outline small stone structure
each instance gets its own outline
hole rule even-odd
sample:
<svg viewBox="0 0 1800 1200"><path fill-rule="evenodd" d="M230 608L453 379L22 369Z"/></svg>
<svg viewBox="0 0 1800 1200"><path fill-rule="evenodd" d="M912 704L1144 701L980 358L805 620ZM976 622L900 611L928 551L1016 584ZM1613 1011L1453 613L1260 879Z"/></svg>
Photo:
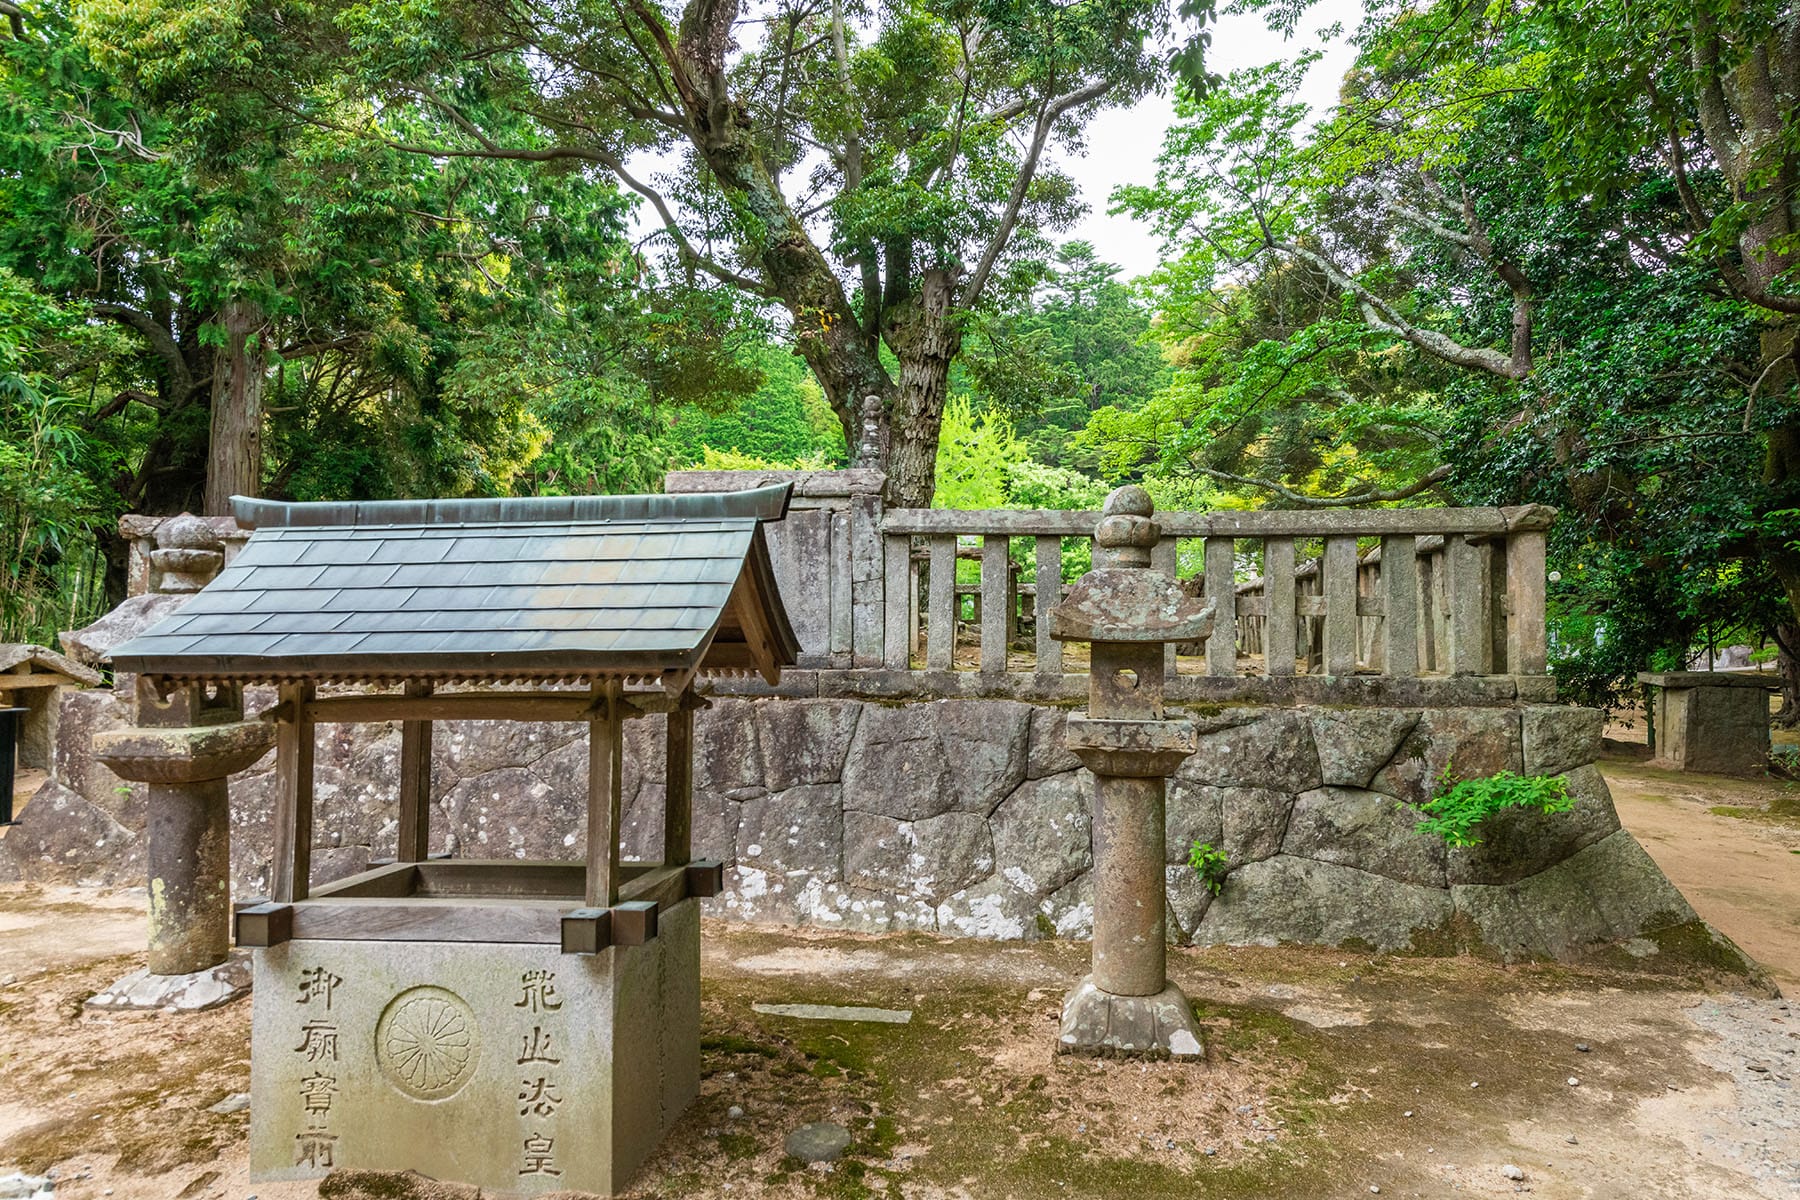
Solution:
<svg viewBox="0 0 1800 1200"><path fill-rule="evenodd" d="M1192 723L1164 717L1164 645L1178 642L1203 643L1212 630L1214 605L1187 598L1175 580L1151 567L1151 550L1160 540L1149 495L1139 486L1126 486L1109 495L1095 534L1096 564L1050 614L1052 637L1091 643L1089 710L1067 717L1065 745L1093 775L1094 911L1092 941L1093 970L1065 999L1058 1045L1061 1052L1198 1059L1204 1052L1190 1002L1166 976L1167 906L1164 892L1167 851L1165 781L1199 745Z"/></svg>
<svg viewBox="0 0 1800 1200"><path fill-rule="evenodd" d="M1654 702L1656 744L1653 765L1679 770L1756 778L1766 774L1770 743L1769 693L1780 689L1778 677L1734 672L1687 671L1638 674L1638 682L1658 688Z"/></svg>
<svg viewBox="0 0 1800 1200"><path fill-rule="evenodd" d="M103 680L98 672L46 647L25 643L0 644L0 708L23 708L17 723L17 764L22 767L49 771L52 765L63 701L70 692L99 685Z"/></svg>
<svg viewBox="0 0 1800 1200"><path fill-rule="evenodd" d="M238 499L237 517L258 533L191 603L110 652L118 669L135 673L136 726L96 734L96 756L121 777L148 782L152 973L189 977L223 962L231 908L226 777L276 748L268 898L236 910L237 942L254 949L250 1162L255 1179L313 1179L335 1168L415 1171L517 1196L567 1190L614 1195L699 1092L699 898L718 894L723 866L692 857L694 682L704 674L756 674L772 685L797 654L760 530L787 510L787 487L729 495L291 505ZM531 862L505 857L432 860L432 742L441 719L571 723L587 733L580 841ZM326 883L312 872L319 725L398 722L399 772L383 807L394 815L397 861ZM660 842L654 863L626 864L621 855L624 731L631 718L663 717ZM179 546L160 562L165 573L219 571L205 547ZM276 703L254 720L241 719L244 684L274 685Z"/></svg>

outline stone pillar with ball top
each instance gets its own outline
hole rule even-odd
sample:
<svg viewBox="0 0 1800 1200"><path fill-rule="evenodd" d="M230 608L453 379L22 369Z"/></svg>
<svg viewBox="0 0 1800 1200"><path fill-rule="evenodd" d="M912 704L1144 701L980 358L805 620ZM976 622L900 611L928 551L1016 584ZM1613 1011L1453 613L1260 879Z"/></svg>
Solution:
<svg viewBox="0 0 1800 1200"><path fill-rule="evenodd" d="M1164 645L1171 642L1203 642L1212 631L1214 604L1186 596L1175 579L1151 566L1151 555L1161 536L1147 492L1131 485L1111 493L1095 532L1096 566L1077 582L1064 602L1050 611L1051 637L1091 643L1089 708L1066 721L1066 746L1093 774L1094 896L1093 970L1065 1000L1059 1045L1061 1053L1197 1059L1204 1050L1188 999L1166 976L1165 781L1198 746L1192 723L1164 716Z"/></svg>

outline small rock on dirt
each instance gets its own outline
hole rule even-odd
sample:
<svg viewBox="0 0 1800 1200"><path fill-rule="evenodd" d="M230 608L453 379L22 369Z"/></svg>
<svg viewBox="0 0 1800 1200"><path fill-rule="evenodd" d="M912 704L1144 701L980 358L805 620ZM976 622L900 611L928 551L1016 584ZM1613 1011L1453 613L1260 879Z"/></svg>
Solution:
<svg viewBox="0 0 1800 1200"><path fill-rule="evenodd" d="M0 1197L4 1200L23 1200L36 1197L50 1197L54 1195L54 1182L51 1178L28 1175L22 1172L0 1175Z"/></svg>
<svg viewBox="0 0 1800 1200"><path fill-rule="evenodd" d="M849 1131L841 1125L831 1122L813 1122L792 1131L785 1137L784 1148L787 1154L808 1163L832 1162L841 1157L852 1141Z"/></svg>
<svg viewBox="0 0 1800 1200"><path fill-rule="evenodd" d="M744 1109L737 1105L733 1105L728 1108L726 1116L730 1119L736 1120L744 1117Z"/></svg>
<svg viewBox="0 0 1800 1200"><path fill-rule="evenodd" d="M1517 1166L1512 1164L1506 1164L1501 1167L1500 1172L1502 1176L1510 1180L1517 1181L1523 1181L1526 1177L1525 1172Z"/></svg>
<svg viewBox="0 0 1800 1200"><path fill-rule="evenodd" d="M234 1093L228 1095L210 1107L207 1111L218 1114L229 1114L247 1110L250 1106L251 1098L249 1093Z"/></svg>
<svg viewBox="0 0 1800 1200"><path fill-rule="evenodd" d="M1590 1045L1586 1043L1577 1043L1575 1047L1576 1051L1582 1053L1588 1053L1591 1049Z"/></svg>

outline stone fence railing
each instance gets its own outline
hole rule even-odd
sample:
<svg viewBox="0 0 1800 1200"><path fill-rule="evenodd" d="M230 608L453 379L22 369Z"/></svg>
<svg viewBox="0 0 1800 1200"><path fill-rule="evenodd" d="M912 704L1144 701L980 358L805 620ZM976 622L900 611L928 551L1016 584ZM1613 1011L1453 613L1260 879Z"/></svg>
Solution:
<svg viewBox="0 0 1800 1200"><path fill-rule="evenodd" d="M1214 633L1204 647L1169 647L1170 699L1187 701L1488 704L1552 698L1546 667L1544 540L1555 510L1532 505L1520 508L1162 512L1158 564L1174 575L1190 560L1199 568L1185 583L1194 594L1233 597L1216 610ZM668 491L729 490L789 478L797 484L793 510L771 539L783 594L806 654L783 692L881 697L979 696L1058 701L1085 695L1085 650L1051 640L1045 615L1077 572L1064 570L1064 550L1090 541L1098 513L1066 511L884 509L879 471L811 473L683 472L669 476Z"/></svg>

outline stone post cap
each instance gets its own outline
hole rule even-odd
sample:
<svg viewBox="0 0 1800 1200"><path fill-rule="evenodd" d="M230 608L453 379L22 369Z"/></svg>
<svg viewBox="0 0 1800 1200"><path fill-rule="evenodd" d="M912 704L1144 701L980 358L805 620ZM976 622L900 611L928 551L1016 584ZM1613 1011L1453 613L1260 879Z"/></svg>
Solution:
<svg viewBox="0 0 1800 1200"><path fill-rule="evenodd" d="M1138 485L1126 485L1111 492L1103 505L1103 516L1095 528L1094 542L1105 551L1112 564L1121 567L1150 567L1151 551L1160 539L1160 527L1153 519L1154 505L1147 491Z"/></svg>
<svg viewBox="0 0 1800 1200"><path fill-rule="evenodd" d="M1161 539L1160 527L1153 519L1154 505L1145 488L1127 484L1108 495L1093 539L1105 557L1076 583L1065 600L1050 610L1050 635L1057 640L1083 640L1093 642L1159 642L1204 641L1211 633L1216 605L1187 595L1175 579L1151 566L1151 552Z"/></svg>
<svg viewBox="0 0 1800 1200"><path fill-rule="evenodd" d="M190 783L225 778L252 765L275 744L275 725L263 719L197 727L134 727L98 732L94 737L95 757L121 778L133 781L166 784Z"/></svg>

